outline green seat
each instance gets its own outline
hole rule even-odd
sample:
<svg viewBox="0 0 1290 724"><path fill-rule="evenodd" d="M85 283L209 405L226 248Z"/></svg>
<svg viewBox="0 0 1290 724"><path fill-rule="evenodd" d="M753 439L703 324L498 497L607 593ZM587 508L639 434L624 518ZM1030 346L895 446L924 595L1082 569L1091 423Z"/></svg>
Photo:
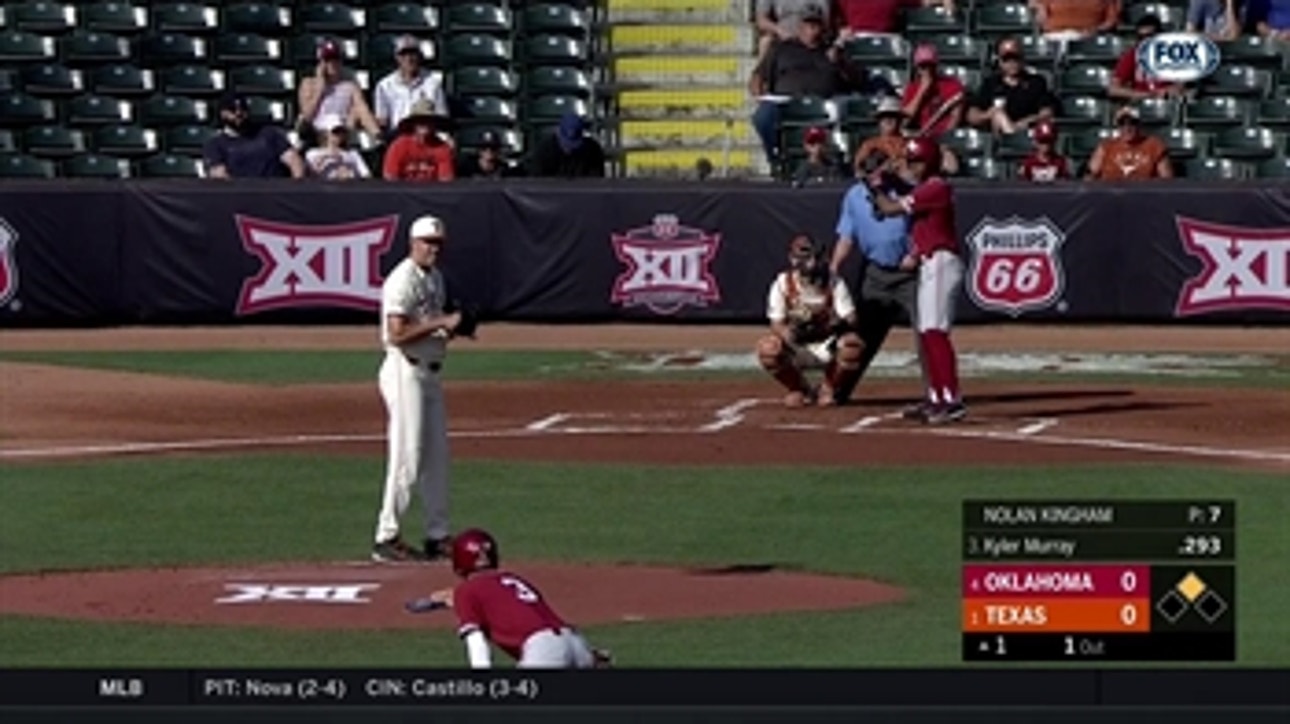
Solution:
<svg viewBox="0 0 1290 724"><path fill-rule="evenodd" d="M429 35L439 28L439 16L436 8L410 2L394 2L384 4L370 11L369 28L380 33L405 33Z"/></svg>
<svg viewBox="0 0 1290 724"><path fill-rule="evenodd" d="M85 136L81 131L56 125L29 127L23 134L23 147L25 152L37 157L59 159L68 157L86 150Z"/></svg>
<svg viewBox="0 0 1290 724"><path fill-rule="evenodd" d="M216 36L212 43L216 61L225 64L254 64L275 63L281 61L283 57L281 42L275 39L244 33L227 33Z"/></svg>
<svg viewBox="0 0 1290 724"><path fill-rule="evenodd" d="M53 123L57 117L56 108L53 101L48 99L41 99L22 93L13 93L0 97L0 127L18 128L45 123Z"/></svg>
<svg viewBox="0 0 1290 724"><path fill-rule="evenodd" d="M1263 101L1259 105L1256 117L1259 124L1268 127L1276 129L1283 133L1290 132L1290 97L1282 97Z"/></svg>
<svg viewBox="0 0 1290 724"><path fill-rule="evenodd" d="M993 140L990 135L973 128L956 128L941 136L940 142L961 158L992 155L993 150Z"/></svg>
<svg viewBox="0 0 1290 724"><path fill-rule="evenodd" d="M1128 5L1124 14L1127 20L1126 31L1134 28L1139 20L1148 15L1154 15L1160 19L1165 32L1182 30L1185 26L1186 16L1186 2L1148 2L1150 3Z"/></svg>
<svg viewBox="0 0 1290 724"><path fill-rule="evenodd" d="M250 65L231 68L228 72L228 81L234 91L242 94L275 97L291 96L296 90L296 75L294 71L271 65Z"/></svg>
<svg viewBox="0 0 1290 724"><path fill-rule="evenodd" d="M156 90L155 76L153 70L145 70L129 64L114 64L95 69L92 76L92 85L94 93L122 97L135 97L149 95Z"/></svg>
<svg viewBox="0 0 1290 724"><path fill-rule="evenodd" d="M485 134L492 133L496 135L504 149L512 153L522 152L524 147L523 138L521 134L513 128L498 126L465 126L454 135L459 147L471 149L478 148L482 145Z"/></svg>
<svg viewBox="0 0 1290 724"><path fill-rule="evenodd" d="M243 2L224 7L222 18L223 30L234 33L247 33L275 37L288 33L292 27L291 11L286 7L271 3Z"/></svg>
<svg viewBox="0 0 1290 724"><path fill-rule="evenodd" d="M6 129L0 129L0 153L13 153L19 151L17 140L12 130Z"/></svg>
<svg viewBox="0 0 1290 724"><path fill-rule="evenodd" d="M24 66L21 70L22 85L25 92L38 97L62 97L78 94L85 90L82 71L73 70L59 64L37 64Z"/></svg>
<svg viewBox="0 0 1290 724"><path fill-rule="evenodd" d="M15 179L51 179L56 177L55 167L53 162L23 154L2 154L0 158L0 178Z"/></svg>
<svg viewBox="0 0 1290 724"><path fill-rule="evenodd" d="M590 28L590 23L586 13L578 8L566 4L554 3L543 3L529 6L524 11L521 19L523 32L529 35L548 34L558 34L573 37L586 37Z"/></svg>
<svg viewBox="0 0 1290 724"><path fill-rule="evenodd" d="M1272 86L1273 80L1271 72L1244 65L1221 65L1212 75L1205 79L1206 91L1210 93L1242 97L1262 98L1267 96Z"/></svg>
<svg viewBox="0 0 1290 724"><path fill-rule="evenodd" d="M1013 133L1000 135L995 145L995 152L1001 158L1014 160L1024 158L1034 150L1034 143L1029 131L1018 131Z"/></svg>
<svg viewBox="0 0 1290 724"><path fill-rule="evenodd" d="M391 33L382 33L368 36L364 45L364 51L365 64L380 73L395 68L397 64L395 52L400 35ZM438 57L439 50L434 41L426 39L418 39L419 46L425 62L429 62Z"/></svg>
<svg viewBox="0 0 1290 724"><path fill-rule="evenodd" d="M1228 181L1250 179L1253 175L1253 168L1247 164L1226 158L1198 158L1187 161L1183 166L1184 176L1189 179L1202 180L1217 180Z"/></svg>
<svg viewBox="0 0 1290 724"><path fill-rule="evenodd" d="M296 19L296 25L311 33L325 33L347 35L357 33L365 27L365 11L340 3L330 2L306 3L300 7Z"/></svg>
<svg viewBox="0 0 1290 724"><path fill-rule="evenodd" d="M982 74L980 69L978 68L955 64L942 64L940 68L941 73L945 75L956 79L962 84L969 94L979 87L982 81Z"/></svg>
<svg viewBox="0 0 1290 724"><path fill-rule="evenodd" d="M335 43L341 52L342 60L348 64L358 63L362 58L359 41L352 39L337 38L321 34L312 34L304 33L288 38L286 50L287 61L291 66L303 70L308 68L310 73L316 65L318 48L323 41L329 40ZM393 54L393 36L387 36L390 45L384 52L384 56L376 61L392 66L395 61Z"/></svg>
<svg viewBox="0 0 1290 724"><path fill-rule="evenodd" d="M508 125L517 122L518 116L514 103L510 100L504 98L488 96L470 96L460 99L458 113L454 113L454 119L463 124L475 124Z"/></svg>
<svg viewBox="0 0 1290 724"><path fill-rule="evenodd" d="M247 107L247 116L253 123L283 126L287 124L293 116L291 106L285 102L257 96L246 97Z"/></svg>
<svg viewBox="0 0 1290 724"><path fill-rule="evenodd" d="M905 15L905 24L906 32L911 35L931 35L961 33L967 26L966 18L962 10L951 12L941 6L915 7L907 9Z"/></svg>
<svg viewBox="0 0 1290 724"><path fill-rule="evenodd" d="M14 69L0 68L0 95L4 95L16 92L21 90L21 77L17 70Z"/></svg>
<svg viewBox="0 0 1290 724"><path fill-rule="evenodd" d="M201 35L213 34L219 30L218 11L216 3L188 2L172 2L153 6L151 10L153 31L164 33L175 33Z"/></svg>
<svg viewBox="0 0 1290 724"><path fill-rule="evenodd" d="M129 178L133 175L131 165L129 161L100 154L79 154L62 162L60 167L61 175L68 178L87 179L122 179Z"/></svg>
<svg viewBox="0 0 1290 724"><path fill-rule="evenodd" d="M157 135L155 131L132 125L113 125L98 129L94 135L94 147L97 152L109 155L132 158L139 158L158 152Z"/></svg>
<svg viewBox="0 0 1290 724"><path fill-rule="evenodd" d="M979 40L968 35L950 34L933 36L929 41L937 50L940 61L944 63L952 63L972 65L979 67L983 64L988 52L988 46ZM940 6L931 8L922 8L926 10L943 11Z"/></svg>
<svg viewBox="0 0 1290 724"><path fill-rule="evenodd" d="M179 33L163 32L144 37L140 45L141 54L149 67L164 68L183 63L204 63L207 58L207 47L205 39Z"/></svg>
<svg viewBox="0 0 1290 724"><path fill-rule="evenodd" d="M511 46L509 42L489 35L479 34L454 35L446 42L445 55L447 60L452 66L475 65L486 65L509 66L512 58Z"/></svg>
<svg viewBox="0 0 1290 724"><path fill-rule="evenodd" d="M1017 37L1018 41L1022 48L1026 64L1041 68L1053 68L1058 64L1061 56L1061 46L1056 42L1046 39L1041 35L1025 34ZM991 53L992 57L996 49L992 48Z"/></svg>
<svg viewBox="0 0 1290 724"><path fill-rule="evenodd" d="M59 34L71 31L76 27L75 10L71 4L40 1L29 1L13 4L6 8L7 13L5 17L7 26L17 30L45 34Z"/></svg>
<svg viewBox="0 0 1290 724"><path fill-rule="evenodd" d="M524 116L527 121L541 123L559 121L567 112L572 112L581 117L589 116L589 107L586 101L576 96L566 96L546 95L529 100L524 107Z"/></svg>
<svg viewBox="0 0 1290 724"><path fill-rule="evenodd" d="M1276 155L1278 138L1272 129L1260 127L1241 127L1220 131L1213 139L1213 151L1215 155L1241 160L1261 160L1270 158Z"/></svg>
<svg viewBox="0 0 1290 724"><path fill-rule="evenodd" d="M1185 106L1184 115L1188 126L1218 127L1242 125L1247 123L1252 113L1250 102L1241 98L1229 96L1205 96L1194 100Z"/></svg>
<svg viewBox="0 0 1290 724"><path fill-rule="evenodd" d="M1283 67L1285 60L1285 51L1277 41L1253 35L1246 35L1233 40L1221 41L1218 45L1223 63L1251 66L1273 70Z"/></svg>
<svg viewBox="0 0 1290 724"><path fill-rule="evenodd" d="M79 26L91 31L127 35L132 35L143 32L148 26L147 10L143 7L127 2L97 2L92 4L80 6Z"/></svg>
<svg viewBox="0 0 1290 724"><path fill-rule="evenodd" d="M516 76L509 71L501 68L485 66L459 68L451 73L451 91L460 95L486 95L506 97L513 96L517 90Z"/></svg>
<svg viewBox="0 0 1290 724"><path fill-rule="evenodd" d="M152 127L167 127L211 122L210 113L206 102L183 96L158 94L138 104L138 115L140 123Z"/></svg>
<svg viewBox="0 0 1290 724"><path fill-rule="evenodd" d="M888 66L874 66L867 69L870 76L875 79L879 79L888 83L892 88L897 89L903 88L908 82L908 73L906 69Z"/></svg>
<svg viewBox="0 0 1290 724"><path fill-rule="evenodd" d="M1109 122L1108 103L1103 99L1091 96L1070 96L1060 99L1060 116L1061 124L1067 126L1104 126Z"/></svg>
<svg viewBox="0 0 1290 724"><path fill-rule="evenodd" d="M1072 41L1067 45L1066 58L1067 62L1074 64L1114 65L1128 47L1125 41L1116 35L1100 34L1090 37Z"/></svg>
<svg viewBox="0 0 1290 724"><path fill-rule="evenodd" d="M566 65L579 66L587 63L588 50L585 42L575 38L559 35L548 34L529 39L524 45L524 62L528 65Z"/></svg>
<svg viewBox="0 0 1290 724"><path fill-rule="evenodd" d="M1091 128L1089 129L1074 130L1068 134L1067 150L1071 156L1084 158L1092 155L1102 141L1115 137L1115 130L1105 128L1097 129Z"/></svg>
<svg viewBox="0 0 1290 724"><path fill-rule="evenodd" d="M220 132L210 126L204 125L188 125L169 128L164 130L164 146L167 152L172 154L189 155L196 155L201 153L208 139Z"/></svg>
<svg viewBox="0 0 1290 724"><path fill-rule="evenodd" d="M1059 90L1062 95L1088 95L1102 97L1106 96L1109 88L1111 73L1107 67L1091 64L1082 64L1069 67L1061 74L1059 86Z"/></svg>
<svg viewBox="0 0 1290 724"><path fill-rule="evenodd" d="M0 34L0 64L7 65L32 62L47 62L55 60L58 55L57 46L54 38L21 31L9 30Z"/></svg>
<svg viewBox="0 0 1290 724"><path fill-rule="evenodd" d="M975 25L977 32L989 36L1012 35L1025 35L1031 33L1035 25L1033 13L1025 3L1019 2L985 5L977 10Z"/></svg>
<svg viewBox="0 0 1290 724"><path fill-rule="evenodd" d="M1141 124L1148 127L1171 126L1179 122L1181 115L1181 105L1177 99L1158 97L1138 100L1133 104L1139 111Z"/></svg>
<svg viewBox="0 0 1290 724"><path fill-rule="evenodd" d="M780 105L780 125L786 127L825 126L833 124L833 114L829 102L824 99L816 97L796 97Z"/></svg>
<svg viewBox="0 0 1290 724"><path fill-rule="evenodd" d="M1199 132L1189 128L1174 127L1159 133L1158 137L1164 142L1171 158L1181 160L1208 156L1210 151L1211 135L1204 132Z"/></svg>
<svg viewBox="0 0 1290 724"><path fill-rule="evenodd" d="M593 86L588 75L581 69L556 66L540 66L529 71L525 78L525 91L531 95L556 94L577 96L589 99L593 92Z"/></svg>
<svg viewBox="0 0 1290 724"><path fill-rule="evenodd" d="M179 155L172 153L159 153L143 159L138 163L139 176L146 178L196 178L202 176L201 166L197 159L187 155Z"/></svg>
<svg viewBox="0 0 1290 724"><path fill-rule="evenodd" d="M1290 178L1290 156L1280 156L1260 162L1256 168L1256 175L1260 178L1270 178L1285 179Z"/></svg>
<svg viewBox="0 0 1290 724"><path fill-rule="evenodd" d="M960 175L967 178L995 181L1008 179L1010 175L1010 170L1007 164L1003 162L990 157L973 156L960 159Z"/></svg>
<svg viewBox="0 0 1290 724"><path fill-rule="evenodd" d="M220 70L215 70L203 65L181 65L167 68L161 71L161 91L170 94L201 98L207 98L222 95L226 89L225 73Z"/></svg>
<svg viewBox="0 0 1290 724"><path fill-rule="evenodd" d="M85 94L73 98L66 102L65 112L68 125L85 128L132 122L134 118L134 107L128 102L113 98L90 94Z"/></svg>
<svg viewBox="0 0 1290 724"><path fill-rule="evenodd" d="M130 40L111 34L77 30L61 40L61 54L65 62L74 66L84 66L128 62L132 60L133 55Z"/></svg>
<svg viewBox="0 0 1290 724"><path fill-rule="evenodd" d="M856 96L844 100L838 108L838 121L844 127L850 129L861 127L876 126L875 112L882 98L874 96Z"/></svg>
<svg viewBox="0 0 1290 724"><path fill-rule="evenodd" d="M904 67L908 66L911 49L909 42L902 37L883 35L855 37L847 41L843 49L847 58L864 66L871 65L884 65L896 67Z"/></svg>
<svg viewBox="0 0 1290 724"><path fill-rule="evenodd" d="M499 4L481 3L454 3L447 10L447 27L452 32L509 33L512 27L512 17L510 11Z"/></svg>

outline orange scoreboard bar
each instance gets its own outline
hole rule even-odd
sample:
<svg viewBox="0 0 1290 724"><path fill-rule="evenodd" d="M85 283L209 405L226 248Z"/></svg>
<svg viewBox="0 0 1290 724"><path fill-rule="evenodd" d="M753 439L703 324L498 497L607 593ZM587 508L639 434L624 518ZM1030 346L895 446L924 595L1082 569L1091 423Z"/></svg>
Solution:
<svg viewBox="0 0 1290 724"><path fill-rule="evenodd" d="M961 623L963 660L970 661L1236 661L1235 501L968 501L964 503Z"/></svg>

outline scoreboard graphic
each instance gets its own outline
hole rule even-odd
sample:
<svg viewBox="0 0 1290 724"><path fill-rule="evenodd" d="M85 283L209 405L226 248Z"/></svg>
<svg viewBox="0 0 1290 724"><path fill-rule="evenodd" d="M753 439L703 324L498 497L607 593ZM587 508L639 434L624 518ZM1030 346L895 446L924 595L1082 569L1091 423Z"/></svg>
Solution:
<svg viewBox="0 0 1290 724"><path fill-rule="evenodd" d="M1235 501L1106 501L966 501L963 505L962 656L965 661L1236 661Z"/></svg>

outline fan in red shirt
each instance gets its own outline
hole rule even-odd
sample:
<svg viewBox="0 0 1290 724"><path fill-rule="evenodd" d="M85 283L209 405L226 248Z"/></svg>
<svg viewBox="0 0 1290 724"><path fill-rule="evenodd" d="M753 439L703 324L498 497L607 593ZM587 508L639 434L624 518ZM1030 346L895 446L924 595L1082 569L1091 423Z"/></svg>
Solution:
<svg viewBox="0 0 1290 724"><path fill-rule="evenodd" d="M452 541L452 563L454 570L464 581L453 589L436 592L430 599L452 606L459 622L459 634L465 643L471 668L484 669L491 667L490 641L517 662L517 667L568 669L609 668L611 661L609 652L591 649L584 637L558 615L545 600L535 585L519 575L499 568L498 545L492 535L482 529L471 529L458 534Z"/></svg>
<svg viewBox="0 0 1290 724"><path fill-rule="evenodd" d="M901 101L905 115L917 129L918 134L937 140L940 135L961 125L966 107L966 91L962 83L955 78L938 73L939 57L935 45L923 44L916 48L913 55L914 75L904 91Z"/></svg>
<svg viewBox="0 0 1290 724"><path fill-rule="evenodd" d="M1031 136L1034 143L1034 150L1020 162L1018 171L1021 178L1029 181L1043 183L1071 179L1068 160L1056 151L1055 147L1058 135L1055 124L1050 121L1041 121L1035 125L1031 132Z"/></svg>
<svg viewBox="0 0 1290 724"><path fill-rule="evenodd" d="M423 99L414 104L408 116L401 121L398 128L400 134L387 149L383 164L383 177L390 181L450 181L455 179L455 163L453 146L438 135L435 127L438 116L430 103Z"/></svg>
<svg viewBox="0 0 1290 724"><path fill-rule="evenodd" d="M1167 95L1178 95L1185 92L1185 86L1180 83L1163 81L1147 75L1137 62L1137 46L1163 30L1163 24L1159 16L1148 14L1139 19L1136 25L1137 44L1122 53L1115 67L1108 91L1109 97L1131 101Z"/></svg>
<svg viewBox="0 0 1290 724"><path fill-rule="evenodd" d="M881 193L872 194L877 211L886 216L908 215L911 219L913 248L901 262L901 269L919 271L916 330L924 363L927 388L925 401L905 411L905 417L931 424L944 424L961 420L968 414L960 394L956 354L949 335L953 313L953 305L964 271L957 238L954 194L951 186L940 173L942 155L937 143L923 137L914 137L906 142L905 158L914 188L909 195L894 200Z"/></svg>

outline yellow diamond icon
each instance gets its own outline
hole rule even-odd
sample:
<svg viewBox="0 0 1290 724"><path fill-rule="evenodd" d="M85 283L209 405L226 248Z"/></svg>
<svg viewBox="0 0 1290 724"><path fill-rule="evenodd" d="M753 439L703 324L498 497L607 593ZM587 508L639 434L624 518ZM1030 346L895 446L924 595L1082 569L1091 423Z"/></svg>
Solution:
<svg viewBox="0 0 1290 724"><path fill-rule="evenodd" d="M1189 572L1184 578L1180 580L1176 586L1177 591L1190 602L1194 602L1203 594L1207 587L1203 580L1193 572Z"/></svg>

